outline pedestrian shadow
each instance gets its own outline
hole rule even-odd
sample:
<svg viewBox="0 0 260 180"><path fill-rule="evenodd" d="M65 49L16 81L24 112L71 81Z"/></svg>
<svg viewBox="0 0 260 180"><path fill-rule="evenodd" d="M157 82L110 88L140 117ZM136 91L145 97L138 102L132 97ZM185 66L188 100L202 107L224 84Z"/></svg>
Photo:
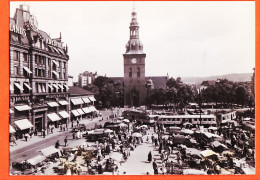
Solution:
<svg viewBox="0 0 260 180"><path fill-rule="evenodd" d="M148 161L140 161L143 163L150 164Z"/></svg>

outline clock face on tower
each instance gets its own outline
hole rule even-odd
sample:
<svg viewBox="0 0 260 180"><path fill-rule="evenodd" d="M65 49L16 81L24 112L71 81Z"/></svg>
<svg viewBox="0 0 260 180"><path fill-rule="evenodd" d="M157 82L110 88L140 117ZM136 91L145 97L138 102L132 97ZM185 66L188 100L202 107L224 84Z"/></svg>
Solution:
<svg viewBox="0 0 260 180"><path fill-rule="evenodd" d="M137 61L136 58L134 58L131 60L132 64L136 64Z"/></svg>

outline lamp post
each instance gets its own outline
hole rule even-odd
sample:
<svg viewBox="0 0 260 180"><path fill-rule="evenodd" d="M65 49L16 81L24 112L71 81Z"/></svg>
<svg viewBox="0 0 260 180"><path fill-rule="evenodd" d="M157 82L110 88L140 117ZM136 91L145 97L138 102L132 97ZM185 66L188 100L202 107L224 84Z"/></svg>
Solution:
<svg viewBox="0 0 260 180"><path fill-rule="evenodd" d="M200 92L200 87L197 88L197 89L199 97L199 106L200 120L200 127L201 125L201 99L200 95L201 91Z"/></svg>

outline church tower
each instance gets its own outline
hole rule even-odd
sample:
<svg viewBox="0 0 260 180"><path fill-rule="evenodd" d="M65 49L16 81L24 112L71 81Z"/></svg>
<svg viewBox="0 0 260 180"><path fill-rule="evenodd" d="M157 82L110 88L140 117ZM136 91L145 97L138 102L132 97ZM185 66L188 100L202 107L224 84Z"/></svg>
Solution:
<svg viewBox="0 0 260 180"><path fill-rule="evenodd" d="M134 106L138 106L145 105L146 90L145 85L145 61L146 55L143 51L143 46L139 38L139 26L137 20L137 14L134 9L132 15L132 17L130 25L130 39L127 44L126 47L126 51L124 55L123 53L124 61L124 105L129 107Z"/></svg>

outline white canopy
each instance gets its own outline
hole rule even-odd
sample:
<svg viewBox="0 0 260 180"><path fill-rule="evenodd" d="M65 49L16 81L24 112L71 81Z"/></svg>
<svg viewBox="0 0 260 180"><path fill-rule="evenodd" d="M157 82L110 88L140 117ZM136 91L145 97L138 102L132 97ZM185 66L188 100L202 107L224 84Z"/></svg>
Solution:
<svg viewBox="0 0 260 180"><path fill-rule="evenodd" d="M31 110L32 108L30 106L26 105L23 105L19 106L15 106L15 109L19 110L17 111L22 111Z"/></svg>
<svg viewBox="0 0 260 180"><path fill-rule="evenodd" d="M9 124L9 133L13 133L16 132L13 127Z"/></svg>
<svg viewBox="0 0 260 180"><path fill-rule="evenodd" d="M49 156L55 153L59 152L60 151L53 146L51 146L46 148L45 148L41 150L42 154L47 157L48 156Z"/></svg>
<svg viewBox="0 0 260 180"><path fill-rule="evenodd" d="M85 103L90 103L92 101L88 100L90 99L86 97L82 97L82 99L84 102Z"/></svg>
<svg viewBox="0 0 260 180"><path fill-rule="evenodd" d="M51 114L47 114L48 118L52 121L57 121L62 119L55 113L49 113Z"/></svg>
<svg viewBox="0 0 260 180"><path fill-rule="evenodd" d="M90 96L89 99L91 101L96 101L96 99L94 97Z"/></svg>
<svg viewBox="0 0 260 180"><path fill-rule="evenodd" d="M65 111L60 111L59 113L62 117L63 118L68 118L69 116L69 114Z"/></svg>
<svg viewBox="0 0 260 180"><path fill-rule="evenodd" d="M91 112L89 108L87 107L81 109L86 113L86 114Z"/></svg>
<svg viewBox="0 0 260 180"><path fill-rule="evenodd" d="M47 104L51 107L56 107L60 105L56 102L48 102Z"/></svg>
<svg viewBox="0 0 260 180"><path fill-rule="evenodd" d="M22 130L27 129L33 127L33 124L32 126L31 121L30 123L28 119L21 119L23 120L19 120L15 121L15 123L18 127L18 128Z"/></svg>
<svg viewBox="0 0 260 180"><path fill-rule="evenodd" d="M58 102L62 105L68 105L69 103L65 100L63 100Z"/></svg>
<svg viewBox="0 0 260 180"><path fill-rule="evenodd" d="M86 114L81 110L83 109L77 109L78 113L81 115Z"/></svg>
<svg viewBox="0 0 260 180"><path fill-rule="evenodd" d="M74 116L79 116L80 115L77 110L71 110L71 112L72 112Z"/></svg>
<svg viewBox="0 0 260 180"><path fill-rule="evenodd" d="M45 160L46 158L46 157L42 155L38 155L26 161L32 165L36 165L41 162Z"/></svg>

